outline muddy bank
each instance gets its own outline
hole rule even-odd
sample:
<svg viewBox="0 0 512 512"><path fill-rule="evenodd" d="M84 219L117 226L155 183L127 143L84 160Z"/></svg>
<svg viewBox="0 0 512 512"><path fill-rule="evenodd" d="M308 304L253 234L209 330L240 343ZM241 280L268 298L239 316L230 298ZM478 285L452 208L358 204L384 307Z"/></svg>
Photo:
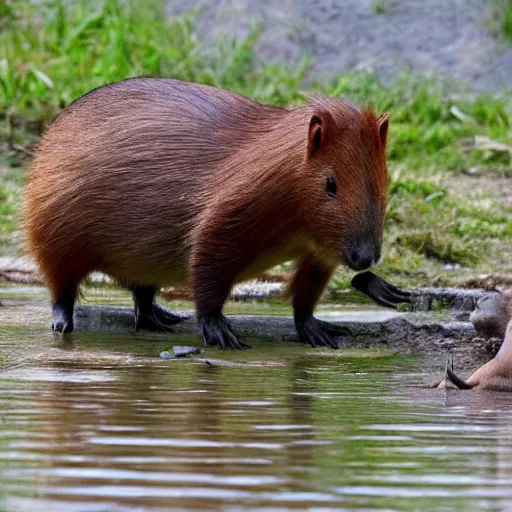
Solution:
<svg viewBox="0 0 512 512"><path fill-rule="evenodd" d="M435 360L450 355L456 358L458 366L471 366L477 362L486 361L496 353L495 340L475 339L476 332L471 322L458 322L448 315L405 313L382 311L355 312L348 313L338 312L319 314L318 317L348 327L350 336L339 338L339 348L368 348L385 346L396 354L413 355ZM233 327L242 338L249 339L253 338L274 342L298 342L292 317L277 316L235 315L229 317ZM76 331L115 333L133 333L133 310L126 307L82 306L77 309L75 316ZM193 312L182 312L188 318L174 328L176 333L197 333L197 325Z"/></svg>
<svg viewBox="0 0 512 512"><path fill-rule="evenodd" d="M350 335L339 339L340 348L386 349L396 354L415 355L434 361L443 362L449 356L454 358L458 368L471 367L485 362L494 356L499 345L499 339L480 339L470 321L457 321L451 312L439 313L404 313L386 310L362 310L328 311L324 309L316 315L322 319L348 327ZM134 329L133 308L128 306L90 306L79 306L75 312L75 330L78 336L84 332L126 336L130 340L135 334ZM234 329L245 341L258 340L285 345L298 339L291 316L272 316L257 314L228 315ZM0 326L14 326L18 331L26 329L32 332L50 333L51 315L50 308L21 301L6 300L0 310ZM182 335L191 335L199 347L201 343L193 311L181 311L189 317L180 324L176 325L173 333L150 335L152 339L168 340L168 345L181 344ZM146 336L143 331L136 336Z"/></svg>

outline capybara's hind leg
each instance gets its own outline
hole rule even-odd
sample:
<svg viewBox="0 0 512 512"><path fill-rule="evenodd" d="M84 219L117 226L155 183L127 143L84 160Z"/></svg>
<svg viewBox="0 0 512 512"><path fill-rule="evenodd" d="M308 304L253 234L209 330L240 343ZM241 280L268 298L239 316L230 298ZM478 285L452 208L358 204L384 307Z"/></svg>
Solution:
<svg viewBox="0 0 512 512"><path fill-rule="evenodd" d="M42 265L43 272L53 301L52 312L53 316L52 331L65 334L73 331L73 310L78 293L78 287L81 281L88 273L80 269L79 273L75 267L71 272L66 262L62 262L58 266L54 260L55 265L51 267ZM58 268L57 272L54 268Z"/></svg>
<svg viewBox="0 0 512 512"><path fill-rule="evenodd" d="M183 321L184 317L176 315L157 304L154 299L157 291L157 286L135 286L130 289L132 289L135 306L135 330L145 330L161 332L172 332L171 326Z"/></svg>

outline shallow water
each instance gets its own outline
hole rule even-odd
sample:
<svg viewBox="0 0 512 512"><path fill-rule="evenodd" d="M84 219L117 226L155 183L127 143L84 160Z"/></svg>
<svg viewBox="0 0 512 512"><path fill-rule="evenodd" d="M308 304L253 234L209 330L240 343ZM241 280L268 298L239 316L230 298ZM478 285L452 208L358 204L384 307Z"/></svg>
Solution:
<svg viewBox="0 0 512 512"><path fill-rule="evenodd" d="M13 511L222 510L430 510L435 511L512 510L512 397L506 394L430 390L420 386L439 365L430 366L418 359L396 357L384 351L318 351L296 344L273 344L252 340L253 350L240 352L209 349L196 359L163 361L158 358L159 352L175 344L200 344L197 336L178 335L172 336L75 334L68 341L52 337L43 317L28 328L13 320L13 325L0 326L0 459L0 510Z"/></svg>

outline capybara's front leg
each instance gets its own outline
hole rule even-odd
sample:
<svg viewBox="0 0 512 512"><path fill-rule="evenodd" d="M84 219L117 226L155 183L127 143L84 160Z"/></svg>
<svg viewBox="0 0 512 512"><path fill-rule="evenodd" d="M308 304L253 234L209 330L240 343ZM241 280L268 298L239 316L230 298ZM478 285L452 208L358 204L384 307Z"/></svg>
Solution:
<svg viewBox="0 0 512 512"><path fill-rule="evenodd" d="M299 341L311 344L313 347L322 346L338 349L338 344L334 338L350 334L346 328L316 319L313 315L314 308L320 297L333 271L333 268L327 268L312 257L307 257L301 264L295 274L290 286L295 324L299 337Z"/></svg>
<svg viewBox="0 0 512 512"><path fill-rule="evenodd" d="M192 284L196 305L197 316L200 332L205 346L212 346L217 345L224 349L229 347L237 349L251 348L247 344L243 343L233 331L228 320L222 313L223 306L230 293L237 271L236 263L231 264L229 257L220 257L214 250L209 251L205 244L200 249L193 253L191 271Z"/></svg>
<svg viewBox="0 0 512 512"><path fill-rule="evenodd" d="M63 265L61 273L51 272L53 269L47 270L46 279L53 299L52 314L52 332L66 334L72 332L74 328L73 319L74 304L78 293L78 284L80 280L69 277L69 275L65 278L61 276L67 268Z"/></svg>
<svg viewBox="0 0 512 512"><path fill-rule="evenodd" d="M217 345L224 349L229 347L241 350L243 349L250 348L250 346L242 342L233 331L228 320L224 315L198 314L198 319L200 327L200 332L204 342L205 346L210 346Z"/></svg>
<svg viewBox="0 0 512 512"><path fill-rule="evenodd" d="M139 329L160 332L172 332L172 325L176 324L182 321L185 317L176 315L162 307L155 302L155 297L157 290L157 286L133 286L132 289L134 300L135 330L141 330Z"/></svg>
<svg viewBox="0 0 512 512"><path fill-rule="evenodd" d="M67 334L72 332L74 327L73 324L74 297L63 296L54 303L52 309L52 315L53 319L52 326L52 330L57 333Z"/></svg>

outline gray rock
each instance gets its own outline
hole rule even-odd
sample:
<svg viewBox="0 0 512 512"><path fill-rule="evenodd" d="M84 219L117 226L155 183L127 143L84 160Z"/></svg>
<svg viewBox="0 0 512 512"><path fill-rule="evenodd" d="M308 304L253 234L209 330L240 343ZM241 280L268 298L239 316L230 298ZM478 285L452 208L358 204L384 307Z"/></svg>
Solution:
<svg viewBox="0 0 512 512"><path fill-rule="evenodd" d="M171 353L170 355L169 351L164 351L160 353L160 358L164 359L166 360L171 358Z"/></svg>
<svg viewBox="0 0 512 512"><path fill-rule="evenodd" d="M479 299L475 308L470 317L470 321L472 322L479 337L486 338L490 338L494 337L502 339L504 338L509 318L504 297L501 293L493 292Z"/></svg>
<svg viewBox="0 0 512 512"><path fill-rule="evenodd" d="M196 347L188 346L173 346L172 348L174 355L178 358L200 353L200 349Z"/></svg>
<svg viewBox="0 0 512 512"><path fill-rule="evenodd" d="M413 311L427 311L443 309L461 312L470 312L475 309L479 300L496 294L493 292L488 292L482 289L468 289L449 287L447 288L425 288L413 290L412 303Z"/></svg>

